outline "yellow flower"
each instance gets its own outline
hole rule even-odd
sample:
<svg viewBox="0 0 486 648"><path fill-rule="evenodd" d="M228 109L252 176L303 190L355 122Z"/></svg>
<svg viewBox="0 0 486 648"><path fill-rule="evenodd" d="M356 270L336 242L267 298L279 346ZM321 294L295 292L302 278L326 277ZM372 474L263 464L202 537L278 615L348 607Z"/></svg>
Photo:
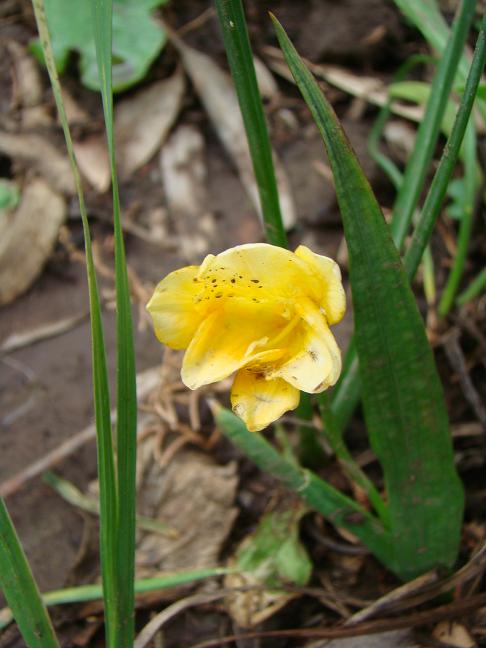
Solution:
<svg viewBox="0 0 486 648"><path fill-rule="evenodd" d="M329 258L315 254L305 246L298 247L295 253L266 244L249 244L235 247L215 256L209 254L200 266L189 266L171 273L159 283L147 307L153 319L155 333L161 342L174 349L186 349L181 374L183 382L191 389L219 381L237 372L230 395L234 412L243 419L250 431L262 430L287 411L297 407L301 391L318 393L335 384L341 372L341 355L329 326L341 320L345 310L345 298L339 267Z"/></svg>

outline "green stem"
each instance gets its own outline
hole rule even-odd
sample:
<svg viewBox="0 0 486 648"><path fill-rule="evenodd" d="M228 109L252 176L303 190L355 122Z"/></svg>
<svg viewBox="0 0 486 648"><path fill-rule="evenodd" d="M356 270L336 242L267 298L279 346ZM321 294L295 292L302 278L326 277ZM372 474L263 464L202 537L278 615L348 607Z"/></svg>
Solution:
<svg viewBox="0 0 486 648"><path fill-rule="evenodd" d="M299 448L299 459L302 466L312 468L317 468L323 465L325 461L325 454L321 446L318 441L315 428L310 425L303 424L298 426ZM310 394L301 392L299 405L295 413L297 418L302 421L308 422L312 422L313 412L312 402Z"/></svg>
<svg viewBox="0 0 486 648"><path fill-rule="evenodd" d="M241 0L215 0L218 15L229 65L237 93L247 137L259 192L266 237L270 243L283 247L289 247L283 225L279 202L279 198L268 132L261 98L257 83L251 47L243 7Z"/></svg>
<svg viewBox="0 0 486 648"><path fill-rule="evenodd" d="M386 528L390 528L390 517L389 510L373 483L362 470L355 461L344 442L343 437L336 425L331 405L330 395L325 392L319 397L319 408L324 425L324 433L343 469L350 479L365 491L370 502Z"/></svg>
<svg viewBox="0 0 486 648"><path fill-rule="evenodd" d="M457 301L458 305L462 306L473 299L480 294L486 289L486 268L484 268L474 280L470 284L466 290L465 290L458 296Z"/></svg>
<svg viewBox="0 0 486 648"><path fill-rule="evenodd" d="M474 123L470 119L464 138L464 167L465 197L459 229L457 250L449 276L439 302L438 313L441 318L447 315L453 304L463 273L473 226L476 188L476 159L477 141Z"/></svg>

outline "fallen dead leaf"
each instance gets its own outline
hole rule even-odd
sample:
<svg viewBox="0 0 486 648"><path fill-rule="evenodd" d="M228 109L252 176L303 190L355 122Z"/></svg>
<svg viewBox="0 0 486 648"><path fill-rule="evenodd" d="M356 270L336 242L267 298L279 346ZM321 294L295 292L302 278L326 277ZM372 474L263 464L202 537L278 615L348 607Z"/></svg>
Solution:
<svg viewBox="0 0 486 648"><path fill-rule="evenodd" d="M5 305L27 290L40 273L51 253L57 239L59 229L65 218L66 209L64 201L43 179L37 179L24 188L20 204L14 212L0 211L0 304Z"/></svg>
<svg viewBox="0 0 486 648"><path fill-rule="evenodd" d="M206 183L206 166L204 158L204 139L198 130L192 126L180 126L162 148L160 160L163 184L169 210L180 240L181 249L187 261L198 264L214 242L216 231L216 224L214 216L207 208L208 202Z"/></svg>
<svg viewBox="0 0 486 648"><path fill-rule="evenodd" d="M93 135L81 141L77 141L74 145L75 153L79 168L82 174L93 188L100 193L107 191L111 184L111 173L108 155L106 145L106 138L101 135Z"/></svg>
<svg viewBox="0 0 486 648"><path fill-rule="evenodd" d="M237 97L230 77L208 56L186 45L172 34L171 40L180 53L183 64L204 107L222 143L238 170L242 183L256 210L261 215L259 194L253 171L252 163ZM296 211L287 176L283 167L274 153L274 163L283 222L286 229L290 229L296 225Z"/></svg>
<svg viewBox="0 0 486 648"><path fill-rule="evenodd" d="M205 453L184 448L174 456L168 466L162 467L156 459L156 445L159 441L155 434L147 437L139 444L138 489L138 513L143 516L162 521L178 532L178 538L168 538L155 533L139 532L137 542L137 577L149 576L158 572L175 571L187 568L191 569L217 565L221 549L231 529L238 512L234 502L238 480L237 467L234 462L222 466L217 464Z"/></svg>
<svg viewBox="0 0 486 648"><path fill-rule="evenodd" d="M71 167L67 155L63 155L59 150L40 135L15 133L0 131L0 151L6 155L32 168L44 178L56 192L69 196L75 194L75 187Z"/></svg>
<svg viewBox="0 0 486 648"><path fill-rule="evenodd" d="M257 57L254 57L255 72L260 93L263 99L272 100L276 98L279 94L279 89L276 81L272 73L262 60Z"/></svg>
<svg viewBox="0 0 486 648"><path fill-rule="evenodd" d="M383 106L388 100L388 90L386 84L379 78L355 74L346 68L329 64L316 64L306 61L313 74L341 90L357 98L361 98L374 105ZM264 48L270 68L289 81L294 82L291 72L284 61L282 52L277 48L269 46ZM391 106L391 110L396 114L416 122L420 122L424 114L423 108L419 106L413 106L400 102L394 101Z"/></svg>
<svg viewBox="0 0 486 648"><path fill-rule="evenodd" d="M122 178L128 178L136 170L151 159L159 149L179 114L184 94L185 85L182 70L178 69L172 77L153 84L146 89L138 92L132 97L124 100L117 105L115 111L115 134L120 174Z"/></svg>

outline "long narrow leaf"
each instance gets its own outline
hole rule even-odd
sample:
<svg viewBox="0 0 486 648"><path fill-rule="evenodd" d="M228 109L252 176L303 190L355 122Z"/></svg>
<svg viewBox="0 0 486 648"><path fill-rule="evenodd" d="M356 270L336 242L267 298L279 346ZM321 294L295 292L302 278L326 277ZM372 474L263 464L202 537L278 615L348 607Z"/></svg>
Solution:
<svg viewBox="0 0 486 648"><path fill-rule="evenodd" d="M413 153L407 165L404 181L400 184L400 190L394 206L392 223L391 227L394 240L398 248L402 247L413 215L417 207L420 194L433 154L439 134L440 125L459 63L474 12L475 0L463 0L458 11L449 40L445 39L442 49L444 54L439 62L431 93L431 101L427 104L426 112L419 128ZM355 351L352 344L346 358L342 376L334 391L332 407L337 427L342 430L349 420L359 400L360 389L359 385L358 364ZM430 20L430 15L424 7L425 16L423 21Z"/></svg>
<svg viewBox="0 0 486 648"><path fill-rule="evenodd" d="M440 10L436 0L428 0L428 3L421 0L394 0L395 3L403 13L415 26L422 34L432 48L442 57L450 36L450 29ZM469 58L466 53L462 53L457 72L459 81L465 81L469 72L470 64ZM483 119L486 123L486 101L482 96L478 102L478 107ZM474 0L466 0L471 6L476 4Z"/></svg>
<svg viewBox="0 0 486 648"><path fill-rule="evenodd" d="M173 573L135 581L135 594L141 594L176 587L197 581L227 574L232 572L230 568L214 567L210 567L197 570L183 571ZM42 594L42 600L46 606L50 606L99 600L103 598L102 587L98 585L86 585L82 586L62 589ZM13 619L12 610L4 607L0 612L0 629L4 628L10 624ZM42 648L51 648L46 644L42 644Z"/></svg>
<svg viewBox="0 0 486 648"><path fill-rule="evenodd" d="M0 498L0 588L5 596L28 648L58 648L59 644L57 640L48 614L39 592L28 563L3 500Z"/></svg>
<svg viewBox="0 0 486 648"><path fill-rule="evenodd" d="M446 193L447 187L453 172L472 110L477 90L486 62L486 13L485 11L482 21L470 70L450 137L447 142L438 168L435 174L426 198L423 209L411 242L404 259L406 271L409 277L413 277L418 267L425 244L429 239ZM475 182L475 168L471 162L470 181Z"/></svg>
<svg viewBox="0 0 486 648"><path fill-rule="evenodd" d="M231 442L239 448L258 466L265 472L277 478L290 490L294 492L307 502L311 507L325 516L334 524L348 529L363 541L378 558L391 569L393 569L393 551L391 545L391 537L379 520L354 501L344 495L309 470L301 468L283 457L260 434L249 432L243 422L230 411L216 403L211 403L213 413L217 423Z"/></svg>
<svg viewBox="0 0 486 648"><path fill-rule="evenodd" d="M350 271L356 326L356 345L359 357L364 406L371 444L382 465L390 508L393 543L393 571L406 580L437 565L452 566L457 556L463 507L463 491L454 466L447 414L442 389L420 315L397 251L373 193L332 109L278 22L274 19L278 38L290 69L312 113L323 138L332 168L349 251Z"/></svg>
<svg viewBox="0 0 486 648"><path fill-rule="evenodd" d="M101 556L103 589L107 616L116 608L115 558L116 548L117 496L113 455L109 388L100 301L92 252L89 226L81 182L63 102L59 80L53 54L43 0L33 0L35 15L46 64L58 111L74 176L80 207L85 244L91 323L93 382L100 494L100 552Z"/></svg>
<svg viewBox="0 0 486 648"><path fill-rule="evenodd" d="M112 0L91 0L96 49L112 178L115 248L116 299L117 307L117 453L118 499L116 564L118 597L117 602L116 624L110 639L117 648L131 648L134 634L134 588L136 472L136 423L137 417L136 376L132 318L128 277L120 213L120 202L116 170L113 128L112 67Z"/></svg>
<svg viewBox="0 0 486 648"><path fill-rule="evenodd" d="M217 10L227 55L241 110L260 196L266 235L269 242L282 247L287 247L287 239L282 220L272 155L261 97L258 87L243 6L241 0L215 0Z"/></svg>

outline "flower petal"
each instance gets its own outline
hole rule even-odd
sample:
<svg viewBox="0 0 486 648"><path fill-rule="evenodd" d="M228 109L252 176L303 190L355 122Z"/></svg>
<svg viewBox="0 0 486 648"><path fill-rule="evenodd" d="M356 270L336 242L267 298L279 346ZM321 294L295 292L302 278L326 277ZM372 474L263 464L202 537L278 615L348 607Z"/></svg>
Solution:
<svg viewBox="0 0 486 648"><path fill-rule="evenodd" d="M158 284L151 299L147 305L147 309L152 317L156 335L159 341L175 349L183 349L187 347L205 315L196 306L197 293L201 290L195 280L200 266L188 266L171 273Z"/></svg>
<svg viewBox="0 0 486 648"><path fill-rule="evenodd" d="M345 292L343 288L341 274L339 266L331 259L325 256L316 254L306 247L302 245L295 250L295 255L304 261L309 267L320 279L322 286L322 296L320 302L320 306L324 309L328 323L331 325L340 321L344 314L346 306Z"/></svg>
<svg viewBox="0 0 486 648"><path fill-rule="evenodd" d="M256 308L252 305L231 305L231 309L222 304L221 308L208 315L198 329L188 348L184 357L181 375L183 382L192 390L204 385L219 381L229 376L235 371L250 363L272 362L283 356L285 350L264 348L267 342L285 321L271 311Z"/></svg>
<svg viewBox="0 0 486 648"><path fill-rule="evenodd" d="M267 244L260 243L236 246L216 256L209 255L201 265L198 280L208 295L216 298L249 301L259 304L272 303L274 308L285 309L284 302L290 302L302 295L318 299L322 292L321 279L310 266L288 250Z"/></svg>
<svg viewBox="0 0 486 648"><path fill-rule="evenodd" d="M292 333L291 341L286 356L290 358L266 374L268 378L282 378L298 389L310 393L320 393L337 382L341 371L341 355L335 340L327 324L326 319L313 304L304 301L297 306L303 316L300 324Z"/></svg>
<svg viewBox="0 0 486 648"><path fill-rule="evenodd" d="M298 405L300 396L300 391L281 379L266 380L263 374L247 369L242 369L236 374L231 393L231 401L233 410L245 423L249 431L260 431L282 416L286 411L295 409Z"/></svg>

